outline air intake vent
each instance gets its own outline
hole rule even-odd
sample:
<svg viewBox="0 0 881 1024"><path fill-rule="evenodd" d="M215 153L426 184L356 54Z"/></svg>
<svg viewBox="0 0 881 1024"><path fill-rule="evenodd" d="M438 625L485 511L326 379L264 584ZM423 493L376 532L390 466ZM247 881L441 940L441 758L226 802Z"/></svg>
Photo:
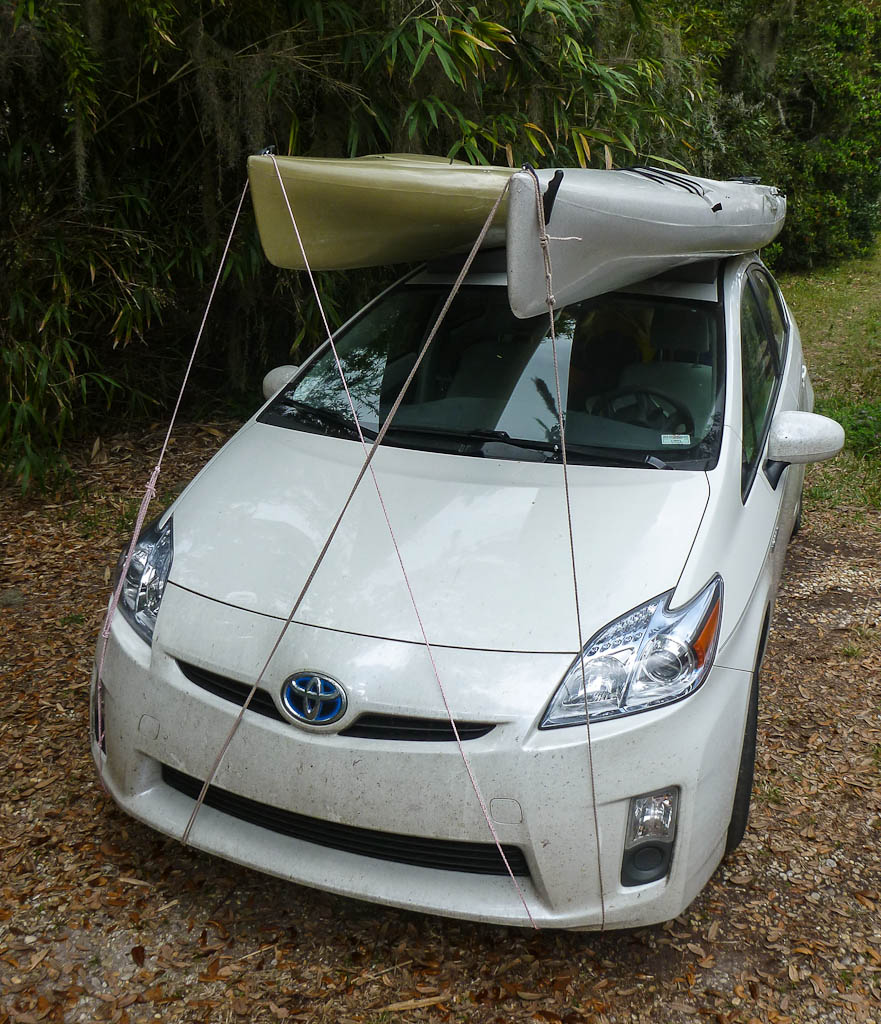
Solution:
<svg viewBox="0 0 881 1024"><path fill-rule="evenodd" d="M495 844L450 841L395 834L328 822L273 807L232 793L212 785L207 791L205 804L228 815L266 829L320 846L382 860L436 869L488 875L507 876L507 871ZM198 796L203 782L163 764L161 777L168 786L194 799ZM513 873L518 876L528 877L528 868L522 852L518 847L503 845L504 852Z"/></svg>
<svg viewBox="0 0 881 1024"><path fill-rule="evenodd" d="M364 713L352 725L342 731L340 735L363 738L408 741L431 741L435 742L454 741L455 737L450 721L446 719L417 718L371 713ZM456 725L461 741L479 738L489 733L494 727L493 723L471 722L457 722Z"/></svg>
<svg viewBox="0 0 881 1024"><path fill-rule="evenodd" d="M364 713L339 734L347 737L404 741L452 742L455 738L449 720L370 713ZM251 687L246 684L178 660L178 666L186 678L196 685L240 707L244 704ZM279 712L271 696L265 690L257 689L248 710L280 722L289 723ZM472 740L486 735L495 727L492 722L456 722L461 741Z"/></svg>
<svg viewBox="0 0 881 1024"><path fill-rule="evenodd" d="M96 686L91 713L91 726L92 736L96 742L99 742L102 753L106 755L107 751L106 744L106 720L104 708L105 703L104 698L105 688L102 686ZM98 715L99 701L101 706L100 722L101 728L99 731L99 713Z"/></svg>
<svg viewBox="0 0 881 1024"><path fill-rule="evenodd" d="M183 674L196 685L240 707L244 704L251 686L208 671L202 668L178 661L178 666ZM287 722L278 711L272 698L268 693L258 688L249 705L248 710L282 722Z"/></svg>

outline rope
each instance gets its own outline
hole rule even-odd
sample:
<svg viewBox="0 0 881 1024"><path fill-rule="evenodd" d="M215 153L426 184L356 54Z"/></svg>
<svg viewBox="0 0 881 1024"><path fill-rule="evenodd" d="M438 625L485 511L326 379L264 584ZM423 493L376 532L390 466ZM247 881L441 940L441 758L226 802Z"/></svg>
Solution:
<svg viewBox="0 0 881 1024"><path fill-rule="evenodd" d="M574 601L578 638L578 656L581 669L589 768L601 910L601 931L605 926L605 901L599 838L599 822L596 801L596 790L584 661L584 642L581 618L568 472L568 465L565 435L565 423L561 391L554 317L555 300L552 289L552 273L549 241L539 180L534 168L526 167L532 177L535 192L540 244L544 263L546 288L546 303L548 307L552 348L561 454L574 596Z"/></svg>
<svg viewBox="0 0 881 1024"><path fill-rule="evenodd" d="M354 422L363 449L367 454L340 512L280 632L232 726L201 789L182 836L183 844L187 844L195 819L226 752L271 661L277 651L321 565L364 476L369 470L428 656L470 782L494 842L532 927L538 928L506 856L466 754L451 709L379 484L371 464L483 241L508 187L507 183L494 204L436 320L369 451L291 206L285 191L275 157L273 163ZM587 741L602 919L601 928L605 928L605 907L592 746L584 664L583 641L569 484L565 431L555 327L551 259L539 181L535 171L529 167L535 190L539 233L545 269L546 301L548 305L569 539ZM96 676L97 738L100 747L104 739L103 702L103 669L112 626L126 576L152 499L156 496L156 486L177 417L249 185L247 180L242 192L159 455L142 497L129 547L102 626ZM99 778L104 786L103 767L99 761Z"/></svg>
<svg viewBox="0 0 881 1024"><path fill-rule="evenodd" d="M496 847L532 926L538 928L502 847L464 749L439 672L378 481L371 464L392 422L394 417L470 267L507 190L507 183L497 198L466 260L440 313L369 451L363 433L296 221L275 158L271 156L279 183L308 276L314 292L325 329L358 435L366 457L347 498L272 648L247 696L201 789L182 838L187 843L194 822L212 781L273 656L277 651L321 564L365 474L369 470L437 684L439 688L467 774Z"/></svg>
<svg viewBox="0 0 881 1024"><path fill-rule="evenodd" d="M226 242L192 351L157 461L146 486L139 508L133 532L120 574L104 619L101 632L102 640L98 655L96 676L97 728L97 741L100 747L104 741L103 698L103 670L112 624L120 599L122 590L135 548L138 542L150 502L156 495L156 488L163 461L208 317L249 185L246 179ZM98 769L99 779L104 789L103 768L99 758Z"/></svg>

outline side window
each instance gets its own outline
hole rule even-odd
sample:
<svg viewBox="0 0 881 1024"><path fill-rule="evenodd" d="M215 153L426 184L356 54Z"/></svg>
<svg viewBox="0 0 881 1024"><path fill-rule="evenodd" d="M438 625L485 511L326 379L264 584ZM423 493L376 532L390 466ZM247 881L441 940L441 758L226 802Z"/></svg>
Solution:
<svg viewBox="0 0 881 1024"><path fill-rule="evenodd" d="M767 323L776 343L780 365L784 365L787 336L787 327L775 284L769 276L760 270L753 270L750 274L750 279L754 287L761 308L766 318Z"/></svg>
<svg viewBox="0 0 881 1024"><path fill-rule="evenodd" d="M776 391L777 371L776 355L766 328L761 308L752 288L748 284L744 288L741 309L741 327L743 414L743 444L742 494L745 499L755 474Z"/></svg>

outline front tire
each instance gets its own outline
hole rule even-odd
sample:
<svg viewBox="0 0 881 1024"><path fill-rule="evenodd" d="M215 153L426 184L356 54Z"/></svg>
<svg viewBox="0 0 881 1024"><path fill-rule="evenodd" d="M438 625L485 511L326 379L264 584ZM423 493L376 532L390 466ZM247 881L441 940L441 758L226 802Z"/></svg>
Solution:
<svg viewBox="0 0 881 1024"><path fill-rule="evenodd" d="M798 534L802 526L803 510L803 496L800 496L798 504L795 518L790 536L790 541Z"/></svg>
<svg viewBox="0 0 881 1024"><path fill-rule="evenodd" d="M802 482L800 491L798 497L798 505L795 511L795 520L792 525L792 531L789 536L790 542L794 537L801 528L801 518L804 511L804 483Z"/></svg>
<svg viewBox="0 0 881 1024"><path fill-rule="evenodd" d="M759 693L759 672L758 667L753 674L740 764L738 772L733 808L726 839L725 856L730 855L740 844L744 837L749 817L757 744L758 703Z"/></svg>

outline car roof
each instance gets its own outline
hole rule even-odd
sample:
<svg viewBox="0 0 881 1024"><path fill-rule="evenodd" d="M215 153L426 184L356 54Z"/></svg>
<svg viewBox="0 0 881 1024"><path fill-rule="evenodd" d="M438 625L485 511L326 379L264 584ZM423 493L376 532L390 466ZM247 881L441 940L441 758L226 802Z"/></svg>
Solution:
<svg viewBox="0 0 881 1024"><path fill-rule="evenodd" d="M707 259L683 265L646 280L617 290L618 294L644 295L712 302L718 301L720 296L720 272L726 261L719 259ZM465 280L466 285L506 286L506 252L504 248L492 248L478 253ZM456 255L442 258L428 263L408 280L407 284L451 284L462 267L466 256Z"/></svg>

